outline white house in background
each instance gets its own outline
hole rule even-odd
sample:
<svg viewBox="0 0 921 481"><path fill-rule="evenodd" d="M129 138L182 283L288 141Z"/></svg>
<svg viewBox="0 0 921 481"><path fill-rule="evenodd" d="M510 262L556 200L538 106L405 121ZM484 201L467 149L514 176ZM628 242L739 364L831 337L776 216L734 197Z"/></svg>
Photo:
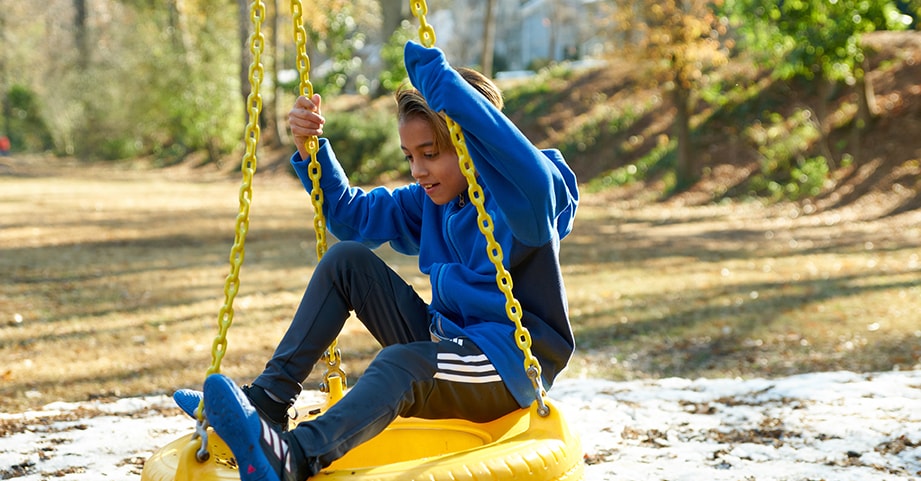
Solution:
<svg viewBox="0 0 921 481"><path fill-rule="evenodd" d="M572 60L595 56L599 53L602 45L602 37L597 30L597 23L602 0L496 0L495 67L500 70L525 70L536 64L552 61ZM438 2L442 8L433 8L431 22L438 34L438 43L455 62L469 65L478 64L481 60L486 0L457 0L450 2Z"/></svg>
<svg viewBox="0 0 921 481"><path fill-rule="evenodd" d="M600 0L520 0L517 15L520 20L520 27L515 31L510 29L503 32L501 42L497 42L497 49L500 44L517 47L517 51L511 50L506 54L511 68L526 68L534 62L547 61L576 60L599 53L601 41L596 29L598 10ZM518 37L518 42L514 41L513 37Z"/></svg>

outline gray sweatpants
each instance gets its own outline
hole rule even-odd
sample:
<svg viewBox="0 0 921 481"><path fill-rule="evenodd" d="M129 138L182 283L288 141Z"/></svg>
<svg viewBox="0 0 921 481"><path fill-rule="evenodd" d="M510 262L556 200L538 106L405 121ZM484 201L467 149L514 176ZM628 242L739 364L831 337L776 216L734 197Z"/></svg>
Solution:
<svg viewBox="0 0 921 481"><path fill-rule="evenodd" d="M491 421L520 407L479 348L464 338L434 342L429 330L430 318L427 305L409 285L381 259L364 245L354 242L339 242L332 246L318 264L291 324L264 371L253 383L283 399L293 401L301 391L301 384L339 333L352 310L383 347L362 376L339 402L315 419L298 425L286 438L294 442L305 457L318 457L324 467L383 430L398 416L436 419L459 418L477 422Z"/></svg>

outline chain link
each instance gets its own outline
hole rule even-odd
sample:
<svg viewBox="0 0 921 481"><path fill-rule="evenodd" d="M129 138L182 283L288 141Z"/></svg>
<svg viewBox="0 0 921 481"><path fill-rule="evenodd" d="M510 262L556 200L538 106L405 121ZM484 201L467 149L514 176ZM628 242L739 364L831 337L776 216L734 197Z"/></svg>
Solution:
<svg viewBox="0 0 921 481"><path fill-rule="evenodd" d="M435 45L436 37L434 29L431 25L427 23L426 16L428 12L428 7L425 0L410 0L410 7L413 14L420 22L420 26L418 30L420 41L423 46L430 48Z"/></svg>
<svg viewBox="0 0 921 481"><path fill-rule="evenodd" d="M248 121L245 130L245 151L241 164L242 180L239 192L239 210L235 225L235 239L229 256L230 272L225 281L224 287L225 301L220 310L218 322L219 332L212 342L212 363L206 373L206 377L220 372L222 360L227 350L227 333L233 322L234 313L233 303L240 286L239 274L245 255L245 241L249 226L249 215L252 198L252 185L257 163L256 151L260 136L259 120L262 107L262 100L260 89L264 76L264 70L261 59L265 44L265 38L261 30L265 17L265 5L261 0L250 3L250 17L254 30L249 39L249 47L253 57L249 70L249 78L251 90L247 98ZM196 411L198 433L205 432L205 424L202 401ZM196 455L199 461L205 461L209 455L207 448L207 436L200 436L202 440L201 447Z"/></svg>
<svg viewBox="0 0 921 481"><path fill-rule="evenodd" d="M468 183L468 194L477 211L478 226L487 243L487 254L496 269L496 282L506 299L505 307L507 316L515 325L515 342L524 355L524 369L530 379L535 392L535 397L538 404L538 413L542 416L549 415L549 408L543 400L544 391L540 375L541 369L539 362L531 351L532 340L529 331L522 323L522 308L512 291L512 277L503 264L503 253L500 245L495 239L492 218L485 208L484 201L484 193L477 181L475 168L467 148L462 128L450 118L446 116L447 124L458 156L459 166ZM419 33L421 43L428 48L434 47L435 34L432 27L426 22L425 15L428 10L425 0L411 0L411 10L420 23Z"/></svg>
<svg viewBox="0 0 921 481"><path fill-rule="evenodd" d="M316 251L318 260L322 258L327 249L327 240L326 221L323 212L324 194L319 182L322 176L322 168L317 159L319 144L317 136L311 136L307 141L305 146L310 155L308 167L308 175L312 183L311 200L314 210L314 228L316 235ZM300 77L300 95L313 97L314 89L309 77L310 73L310 59L306 52L306 43L307 35L302 21L303 7L301 0L290 0L297 54L297 67ZM334 339L323 358L327 368L321 388L324 392L329 392L329 387L333 377L339 377L345 388L346 374L342 368L340 351L337 347L338 340Z"/></svg>
<svg viewBox="0 0 921 481"><path fill-rule="evenodd" d="M253 55L253 60L249 70L249 76L251 91L247 98L248 122L245 131L246 150L241 165L242 181L239 193L239 210L235 226L235 239L229 258L232 270L225 280L225 302L220 311L219 318L219 335L214 339L212 347L212 366L207 370L208 375L220 372L221 362L227 350L227 331L232 324L234 315L233 302L239 290L240 283L239 278L240 269L245 257L245 241L249 226L249 215L252 197L252 183L257 164L256 148L260 137L259 117L262 107L260 88L264 72L261 62L261 56L264 44L264 36L261 29L265 14L265 4L259 0L251 4L251 17L254 27L254 31L250 38L250 49Z"/></svg>
<svg viewBox="0 0 921 481"><path fill-rule="evenodd" d="M315 211L314 220L314 228L316 235L316 248L318 260L322 258L327 249L326 223L323 212L324 195L319 183L322 176L322 169L317 159L317 154L319 147L319 142L317 136L311 136L307 141L305 146L310 155L308 175L312 182L312 188L311 201ZM302 20L303 8L301 0L291 0L291 9L297 54L296 64L300 77L300 95L313 98L314 89L309 77L310 73L310 59L306 52L306 45L307 35Z"/></svg>

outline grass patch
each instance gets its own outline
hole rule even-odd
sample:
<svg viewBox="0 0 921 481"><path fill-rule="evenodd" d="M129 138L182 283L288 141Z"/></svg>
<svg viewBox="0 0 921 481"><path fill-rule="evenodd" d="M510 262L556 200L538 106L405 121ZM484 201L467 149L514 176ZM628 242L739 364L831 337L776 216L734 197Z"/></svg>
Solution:
<svg viewBox="0 0 921 481"><path fill-rule="evenodd" d="M564 260L573 320L581 350L572 370L578 375L619 379L671 376L777 376L809 371L845 369L863 371L917 368L921 349L921 332L911 314L921 303L912 297L921 293L921 259L918 254L917 227L902 231L896 222L851 222L831 215L823 219L800 217L792 206L764 207L757 204L732 204L702 207L669 207L659 204L638 205L634 202L605 203L589 197L590 208L584 209Z"/></svg>

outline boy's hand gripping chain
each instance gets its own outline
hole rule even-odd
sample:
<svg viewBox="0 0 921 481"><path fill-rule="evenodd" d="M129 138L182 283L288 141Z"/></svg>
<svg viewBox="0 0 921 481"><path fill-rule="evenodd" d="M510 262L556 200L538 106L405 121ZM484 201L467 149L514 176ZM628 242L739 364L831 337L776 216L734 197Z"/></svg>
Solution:
<svg viewBox="0 0 921 481"><path fill-rule="evenodd" d="M310 155L308 175L312 182L311 199L314 210L314 228L316 235L316 251L318 260L322 258L327 249L326 222L323 212L324 194L319 182L322 176L322 168L317 159L319 144L317 136L311 136L306 143L306 149ZM291 9L297 54L297 68L300 75L300 94L312 98L314 93L313 85L309 78L310 68L310 60L306 52L306 44L307 34L302 22L303 8L301 0L291 0ZM346 375L341 366L341 355L337 346L338 342L335 338L324 355L324 360L327 366L321 390L329 394L334 378L338 378L341 383L341 388L345 389Z"/></svg>

